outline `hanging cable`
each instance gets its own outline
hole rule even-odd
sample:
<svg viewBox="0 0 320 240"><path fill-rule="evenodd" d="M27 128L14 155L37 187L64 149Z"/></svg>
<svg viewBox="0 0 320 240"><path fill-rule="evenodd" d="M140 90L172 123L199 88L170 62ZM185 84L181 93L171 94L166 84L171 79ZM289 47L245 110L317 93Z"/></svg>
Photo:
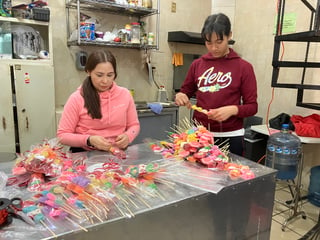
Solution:
<svg viewBox="0 0 320 240"><path fill-rule="evenodd" d="M271 132L269 126L269 117L271 105L274 99L274 91L275 91L273 87L272 86L271 93L271 98L268 105L266 116L266 126L269 134L270 136ZM278 25L276 31L276 35L280 35L281 34L282 24L283 19L281 20L278 19ZM282 61L284 56L285 48L283 40L281 43L281 50L280 59L278 60ZM280 5L282 1L283 0L277 0L276 9L277 16L280 17L280 14L278 14L280 10Z"/></svg>

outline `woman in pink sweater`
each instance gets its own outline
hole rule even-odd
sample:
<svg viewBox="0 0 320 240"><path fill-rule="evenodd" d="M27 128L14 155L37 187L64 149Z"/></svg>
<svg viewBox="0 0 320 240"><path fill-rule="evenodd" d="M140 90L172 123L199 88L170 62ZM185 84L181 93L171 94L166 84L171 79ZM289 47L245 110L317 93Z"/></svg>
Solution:
<svg viewBox="0 0 320 240"><path fill-rule="evenodd" d="M125 88L119 86L114 82L117 76L116 63L116 59L110 51L99 51L91 53L84 68L88 75L81 86L70 96L66 103L58 126L57 135L61 143L72 147L70 151L95 150L109 151L112 146L117 148L124 149L133 141L140 131L140 126L134 101L129 91Z"/></svg>

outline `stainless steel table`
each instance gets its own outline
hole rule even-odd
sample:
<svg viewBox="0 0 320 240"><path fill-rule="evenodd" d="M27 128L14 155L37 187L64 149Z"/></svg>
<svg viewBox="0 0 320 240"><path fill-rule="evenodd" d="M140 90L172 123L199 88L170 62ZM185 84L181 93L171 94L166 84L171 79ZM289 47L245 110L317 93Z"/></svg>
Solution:
<svg viewBox="0 0 320 240"><path fill-rule="evenodd" d="M79 240L92 239L113 239L130 240L134 239L175 240L230 239L252 239L269 240L270 234L275 188L275 181L276 171L233 154L232 158L239 163L249 165L256 175L255 179L247 180L231 180L224 176L212 171L212 175L220 176L218 180L212 181L212 189L215 189L214 185L219 184L223 186L215 194L207 183L204 188L200 186L192 186L192 183L177 183L173 190L164 185L158 185L166 200L152 202L150 208L142 207L134 212L135 217L129 218L110 213L109 219L101 223L84 225L89 231L85 232L75 226L61 223L55 224L53 229L60 239L68 240L75 239ZM49 239L54 239L50 233L42 226L34 228L17 221L0 231L0 239L22 239L26 240ZM151 162L161 159L161 155L154 154L144 143L128 147L127 158L123 164L127 165ZM88 159L88 164L93 164L106 159L106 154L101 152L86 152ZM3 162L0 169L9 172L13 162Z"/></svg>

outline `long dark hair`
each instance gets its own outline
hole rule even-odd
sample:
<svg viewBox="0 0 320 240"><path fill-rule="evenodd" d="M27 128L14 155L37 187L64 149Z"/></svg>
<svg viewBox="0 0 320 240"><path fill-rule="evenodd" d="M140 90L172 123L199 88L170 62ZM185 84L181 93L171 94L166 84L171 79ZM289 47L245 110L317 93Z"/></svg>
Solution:
<svg viewBox="0 0 320 240"><path fill-rule="evenodd" d="M229 36L229 35L231 31L231 24L229 19L226 15L222 13L217 13L219 14L215 14L208 16L204 23L201 33L201 36L205 41L210 42L211 40L212 33L216 33L222 41L224 35Z"/></svg>
<svg viewBox="0 0 320 240"><path fill-rule="evenodd" d="M88 114L94 119L101 119L102 117L101 109L100 104L100 99L98 91L95 88L92 83L91 77L87 76L82 85L82 95L84 99L84 107L88 109ZM115 79L117 77L116 62L116 60L113 54L109 51L97 51L90 54L87 61L85 66L85 70L86 72L90 72L94 70L96 66L100 63L110 62L112 64L114 71L115 75Z"/></svg>

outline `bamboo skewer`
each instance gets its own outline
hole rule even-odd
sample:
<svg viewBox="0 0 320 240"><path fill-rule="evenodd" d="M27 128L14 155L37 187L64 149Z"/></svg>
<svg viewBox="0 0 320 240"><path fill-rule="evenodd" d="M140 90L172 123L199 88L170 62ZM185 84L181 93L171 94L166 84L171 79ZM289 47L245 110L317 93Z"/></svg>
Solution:
<svg viewBox="0 0 320 240"><path fill-rule="evenodd" d="M77 226L81 229L86 232L88 232L88 230L87 229L83 227L79 224L68 217L66 217L66 219Z"/></svg>
<svg viewBox="0 0 320 240"><path fill-rule="evenodd" d="M85 205L84 205L87 210L93 215L101 222L103 222L103 220L97 215L89 208Z"/></svg>
<svg viewBox="0 0 320 240"><path fill-rule="evenodd" d="M49 226L42 220L40 220L40 222L44 227L45 225L45 227L52 235L53 236L56 238L58 237L55 233L55 232L51 230Z"/></svg>
<svg viewBox="0 0 320 240"><path fill-rule="evenodd" d="M149 208L151 208L151 206L143 199L139 196L137 194L137 198L142 202Z"/></svg>

